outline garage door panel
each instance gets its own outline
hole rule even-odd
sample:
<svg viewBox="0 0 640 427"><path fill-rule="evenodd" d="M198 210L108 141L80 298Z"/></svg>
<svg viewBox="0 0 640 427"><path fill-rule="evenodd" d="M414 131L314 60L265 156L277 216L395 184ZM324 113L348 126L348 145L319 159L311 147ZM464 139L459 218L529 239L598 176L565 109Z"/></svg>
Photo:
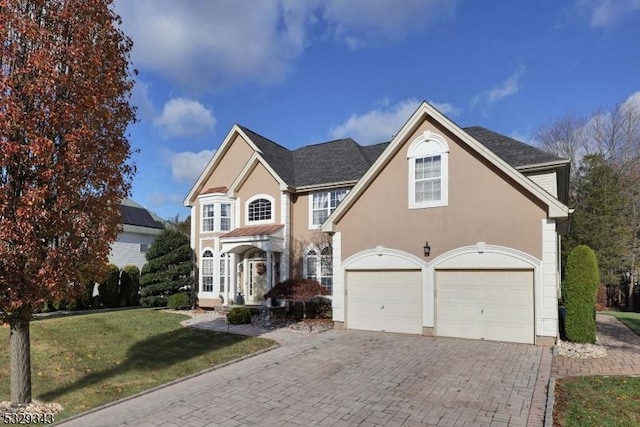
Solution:
<svg viewBox="0 0 640 427"><path fill-rule="evenodd" d="M436 333L443 336L516 342L534 343L533 271L527 270L461 270L457 271L436 271L437 294L436 321Z"/></svg>
<svg viewBox="0 0 640 427"><path fill-rule="evenodd" d="M422 333L422 288L421 271L407 271L403 270L393 271L383 270L379 271L347 271L347 328L355 329L408 333Z"/></svg>

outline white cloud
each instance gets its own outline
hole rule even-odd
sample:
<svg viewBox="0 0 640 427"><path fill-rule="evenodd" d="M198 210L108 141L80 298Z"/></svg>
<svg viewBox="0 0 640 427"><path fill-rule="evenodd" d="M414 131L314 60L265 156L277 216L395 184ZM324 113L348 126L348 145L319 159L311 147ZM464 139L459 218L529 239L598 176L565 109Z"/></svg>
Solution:
<svg viewBox="0 0 640 427"><path fill-rule="evenodd" d="M508 76L506 80L487 91L481 92L473 97L470 103L472 108L474 108L480 104L493 104L505 98L516 94L520 89L520 85L519 81L525 71L525 67L521 65L515 72Z"/></svg>
<svg viewBox="0 0 640 427"><path fill-rule="evenodd" d="M132 104L137 108L138 118L146 119L155 116L155 108L151 99L149 92L150 87L149 84L141 81L136 81L132 93Z"/></svg>
<svg viewBox="0 0 640 427"><path fill-rule="evenodd" d="M350 137L362 144L370 144L389 141L415 111L419 104L418 100L411 98L390 106L388 100L382 100L380 108L372 110L366 113L360 115L354 114L344 123L330 130L330 134L332 138Z"/></svg>
<svg viewBox="0 0 640 427"><path fill-rule="evenodd" d="M199 102L193 100L182 98L175 98L170 100L165 104L161 115L154 120L154 124L162 129L166 137L185 137L201 135L213 129L215 125L216 120L212 112Z"/></svg>
<svg viewBox="0 0 640 427"><path fill-rule="evenodd" d="M215 153L216 150L203 150L197 153L191 152L183 152L175 153L169 151L165 152L169 160L171 166L172 178L177 181L182 182L194 183L203 171Z"/></svg>
<svg viewBox="0 0 640 427"><path fill-rule="evenodd" d="M441 113L447 116L452 117L459 115L462 111L461 109L449 103L440 103L433 101L429 100L428 102Z"/></svg>
<svg viewBox="0 0 640 427"><path fill-rule="evenodd" d="M249 81L268 83L280 81L289 73L293 61L298 58L304 47L306 25L305 20L309 18L309 7L305 2L273 1L230 1L226 2L158 0L116 0L116 9L123 19L123 30L134 40L133 57L134 66L150 69L182 87L193 90L221 88Z"/></svg>
<svg viewBox="0 0 640 427"><path fill-rule="evenodd" d="M634 108L640 110L640 91L637 91L631 95L621 104L621 108L625 109L626 108Z"/></svg>
<svg viewBox="0 0 640 427"><path fill-rule="evenodd" d="M176 194L169 194L162 192L155 191L147 195L146 199L150 207L154 208L165 205L172 205L181 204L184 199L184 195Z"/></svg>
<svg viewBox="0 0 640 427"><path fill-rule="evenodd" d="M326 1L270 0L235 1L115 0L115 10L123 17L123 29L134 41L132 56L135 67L157 73L167 80L193 92L226 88L247 83L270 84L280 82L288 76L308 45L313 42L327 39L321 35L334 37L354 48L371 41L400 39L411 33L421 31L434 22L452 19L455 14L456 0L404 0L400 8L395 0L332 0Z"/></svg>
<svg viewBox="0 0 640 427"><path fill-rule="evenodd" d="M343 40L351 48L357 48L369 40L398 40L413 32L419 32L435 21L451 19L455 14L456 0L403 0L400 8L396 0L328 0L323 3L322 15L335 36Z"/></svg>
<svg viewBox="0 0 640 427"><path fill-rule="evenodd" d="M640 10L640 0L576 0L576 6L579 12L586 14L590 22L591 27L598 28L605 28L612 27L622 19L635 12Z"/></svg>

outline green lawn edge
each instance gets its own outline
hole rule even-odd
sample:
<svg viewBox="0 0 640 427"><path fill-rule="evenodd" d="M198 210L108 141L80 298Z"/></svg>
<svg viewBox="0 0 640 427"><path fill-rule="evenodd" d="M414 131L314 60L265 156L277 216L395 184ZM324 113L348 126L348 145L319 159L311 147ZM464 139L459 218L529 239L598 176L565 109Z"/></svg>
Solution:
<svg viewBox="0 0 640 427"><path fill-rule="evenodd" d="M193 328L185 328L179 323L190 316L153 309L139 309L46 318L41 318L31 323L33 399L41 402L61 404L65 409L54 418L58 421L122 401L213 370L277 347L276 341L255 337L251 337ZM9 400L9 345L0 347L0 401ZM8 327L0 328L1 339L8 343Z"/></svg>

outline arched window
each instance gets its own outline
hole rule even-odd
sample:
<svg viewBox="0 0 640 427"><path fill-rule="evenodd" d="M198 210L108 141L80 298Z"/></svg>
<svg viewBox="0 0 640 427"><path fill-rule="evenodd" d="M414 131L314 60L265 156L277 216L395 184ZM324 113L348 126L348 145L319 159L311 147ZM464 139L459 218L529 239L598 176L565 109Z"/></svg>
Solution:
<svg viewBox="0 0 640 427"><path fill-rule="evenodd" d="M205 250L202 255L202 279L201 288L202 292L213 292L214 272L214 256L211 250Z"/></svg>
<svg viewBox="0 0 640 427"><path fill-rule="evenodd" d="M308 279L318 280L318 254L315 248L311 248L305 252L304 257L304 277Z"/></svg>
<svg viewBox="0 0 640 427"><path fill-rule="evenodd" d="M412 142L408 150L409 174L408 178L409 190L409 208L424 208L440 206L446 206L448 202L448 159L449 149L446 140L441 136L430 131L426 131Z"/></svg>
<svg viewBox="0 0 640 427"><path fill-rule="evenodd" d="M310 246L305 250L303 258L303 274L305 278L315 280L325 287L330 294L332 293L333 273L333 262L331 246L327 245L320 250L314 246Z"/></svg>
<svg viewBox="0 0 640 427"><path fill-rule="evenodd" d="M333 270L332 272L333 263L332 250L330 246L326 246L321 250L320 263L320 282L326 289L331 296L332 293L332 282Z"/></svg>
<svg viewBox="0 0 640 427"><path fill-rule="evenodd" d="M273 202L272 198L268 198L265 196L263 197L258 197L254 199L249 201L247 205L247 222L271 222L273 219L273 210L272 208Z"/></svg>

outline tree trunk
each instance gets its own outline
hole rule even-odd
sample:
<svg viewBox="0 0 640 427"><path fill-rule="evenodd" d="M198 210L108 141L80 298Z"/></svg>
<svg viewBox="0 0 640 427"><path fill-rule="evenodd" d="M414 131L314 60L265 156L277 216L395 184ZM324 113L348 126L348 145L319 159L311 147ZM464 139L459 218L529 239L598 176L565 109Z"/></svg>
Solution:
<svg viewBox="0 0 640 427"><path fill-rule="evenodd" d="M30 403L32 398L31 380L30 341L30 321L19 318L9 318L10 332L10 398L13 403L24 404Z"/></svg>

